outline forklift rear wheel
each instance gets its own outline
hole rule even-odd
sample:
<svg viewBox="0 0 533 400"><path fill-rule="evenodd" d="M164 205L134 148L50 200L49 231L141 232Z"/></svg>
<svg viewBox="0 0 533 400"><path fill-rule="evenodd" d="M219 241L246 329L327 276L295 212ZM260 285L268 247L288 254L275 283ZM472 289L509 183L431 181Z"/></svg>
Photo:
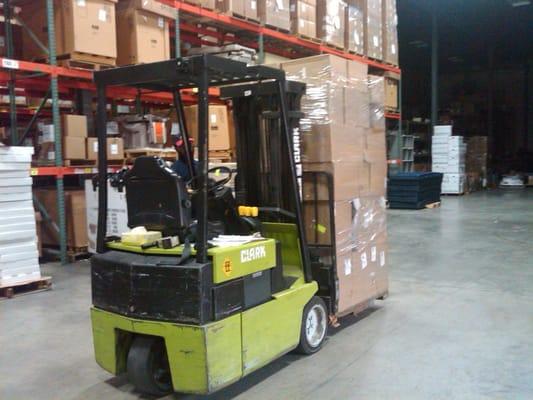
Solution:
<svg viewBox="0 0 533 400"><path fill-rule="evenodd" d="M157 337L143 336L138 336L134 338L128 354L127 361L127 372L129 380L139 392L152 395L159 396L165 395L172 392L171 376L166 349L163 339Z"/></svg>
<svg viewBox="0 0 533 400"><path fill-rule="evenodd" d="M320 297L314 296L305 307L303 312L300 339L300 342L296 350L298 353L307 355L312 354L320 350L326 337L328 328L328 314L325 302Z"/></svg>

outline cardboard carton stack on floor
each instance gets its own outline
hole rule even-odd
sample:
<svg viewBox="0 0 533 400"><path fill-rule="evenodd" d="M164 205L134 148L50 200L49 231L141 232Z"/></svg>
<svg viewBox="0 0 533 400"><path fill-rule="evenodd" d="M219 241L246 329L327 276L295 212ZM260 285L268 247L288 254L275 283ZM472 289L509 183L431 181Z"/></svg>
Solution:
<svg viewBox="0 0 533 400"><path fill-rule="evenodd" d="M171 20L174 20L176 12L175 9L158 1L152 0L121 0L117 6L117 26L118 50L117 65L124 65L155 62L170 59L170 41L169 24Z"/></svg>
<svg viewBox="0 0 533 400"><path fill-rule="evenodd" d="M333 181L333 215L329 210L327 182L323 177L319 177L315 191L313 179L304 179L303 195L304 207L304 221L309 242L313 244L331 244L331 218L334 223L335 254L337 259L336 278L339 286L338 315L352 313L357 305L387 292L385 192L386 173L385 125L383 119L383 94L377 93L369 82L366 65L332 56L323 55L281 63L289 79L303 81L307 84L306 94L302 100L302 110L306 116L300 122L303 171L324 171L330 173Z"/></svg>
<svg viewBox="0 0 533 400"><path fill-rule="evenodd" d="M86 219L86 210L85 193L83 189L65 190L65 196L64 200L65 206L65 211L67 239L67 246L72 249L79 249L87 247L88 243ZM55 188L40 188L34 190L33 194L48 212L51 219L57 223L58 221L57 193ZM41 228L42 238L42 244L45 246L59 246L59 234L50 223L44 221Z"/></svg>
<svg viewBox="0 0 533 400"><path fill-rule="evenodd" d="M466 174L466 180L467 190L470 192L480 190L487 186L487 164L488 144L486 136L474 136L466 139L467 143L466 164L465 162Z"/></svg>
<svg viewBox="0 0 533 400"><path fill-rule="evenodd" d="M466 146L462 136L452 136L453 127L449 125L434 126L434 135L432 138L432 171L443 173L442 194L460 194L464 193L465 185L465 160Z"/></svg>
<svg viewBox="0 0 533 400"><path fill-rule="evenodd" d="M54 4L56 36L56 47L59 60L68 59L97 64L115 65L117 55L116 32L115 0L55 0ZM21 7L21 17L43 44L48 47L47 13L45 1L24 0L20 3ZM26 59L47 59L47 54L32 39L29 35L23 35L23 54Z"/></svg>
<svg viewBox="0 0 533 400"><path fill-rule="evenodd" d="M38 259L38 251L35 214L32 201L32 179L30 175L31 159L33 152L33 147L0 147L0 286L8 286L23 282L37 279L41 277Z"/></svg>

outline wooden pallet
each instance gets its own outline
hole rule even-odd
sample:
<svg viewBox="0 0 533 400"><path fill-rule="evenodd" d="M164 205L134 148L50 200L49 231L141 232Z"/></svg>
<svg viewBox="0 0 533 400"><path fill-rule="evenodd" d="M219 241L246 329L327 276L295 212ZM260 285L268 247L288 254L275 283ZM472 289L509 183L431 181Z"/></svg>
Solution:
<svg viewBox="0 0 533 400"><path fill-rule="evenodd" d="M67 259L69 263L73 263L80 260L89 258L92 254L88 250L88 246L76 247L70 247L70 245L67 249ZM46 254L51 255L55 257L59 256L60 250L58 246L44 246L43 249L43 253Z"/></svg>
<svg viewBox="0 0 533 400"><path fill-rule="evenodd" d="M429 203L431 204L426 204L425 208L427 209L431 209L438 208L441 206L441 202L439 201L440 202Z"/></svg>
<svg viewBox="0 0 533 400"><path fill-rule="evenodd" d="M255 24L260 24L260 23L259 19L257 19L246 16L234 12L230 12L226 15L228 15L234 18L249 22Z"/></svg>
<svg viewBox="0 0 533 400"><path fill-rule="evenodd" d="M25 281L24 281L10 285L0 286L0 298L5 298L9 299L17 296L49 290L52 288L52 277L42 277Z"/></svg>
<svg viewBox="0 0 533 400"><path fill-rule="evenodd" d="M324 41L323 44L327 46L328 47L341 51L344 51L344 46L340 46L337 44L332 43Z"/></svg>
<svg viewBox="0 0 533 400"><path fill-rule="evenodd" d="M67 167L86 167L91 168L95 166L97 161L84 159L85 160L70 159L72 160L64 160L64 166Z"/></svg>
<svg viewBox="0 0 533 400"><path fill-rule="evenodd" d="M70 68L87 70L92 71L98 71L117 67L116 66L116 59L114 58L90 54L82 53L71 53L64 55L58 56L58 65Z"/></svg>
<svg viewBox="0 0 533 400"><path fill-rule="evenodd" d="M230 162L234 161L233 152L231 151L209 151L209 153L208 157L210 161L229 162Z"/></svg>
<svg viewBox="0 0 533 400"><path fill-rule="evenodd" d="M264 26L272 30L274 30L282 33L286 33L287 34L291 32L289 31L291 30L282 28L269 24L265 23Z"/></svg>
<svg viewBox="0 0 533 400"><path fill-rule="evenodd" d="M321 39L305 35L299 33L295 35L300 39L318 44L322 44L323 42Z"/></svg>
<svg viewBox="0 0 533 400"><path fill-rule="evenodd" d="M177 153L174 149L168 150L153 148L140 148L138 149L133 149L125 150L126 160L129 162L134 160L135 158L143 156L153 156L161 158L167 160L175 161L177 157Z"/></svg>

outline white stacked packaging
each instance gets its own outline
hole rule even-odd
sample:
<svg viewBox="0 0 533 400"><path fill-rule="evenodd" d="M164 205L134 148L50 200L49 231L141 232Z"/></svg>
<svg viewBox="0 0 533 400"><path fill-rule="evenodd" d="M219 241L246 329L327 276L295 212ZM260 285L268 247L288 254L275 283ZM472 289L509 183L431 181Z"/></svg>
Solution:
<svg viewBox="0 0 533 400"><path fill-rule="evenodd" d="M30 175L31 160L33 152L33 147L0 147L0 286L8 286L34 280L41 277L38 259L38 253L35 214L32 201L32 179Z"/></svg>
<svg viewBox="0 0 533 400"><path fill-rule="evenodd" d="M452 136L452 125L434 126L434 135L432 138L432 172L439 172L444 174L441 191L444 194L460 194L464 193L465 174L465 164L466 146L462 136Z"/></svg>

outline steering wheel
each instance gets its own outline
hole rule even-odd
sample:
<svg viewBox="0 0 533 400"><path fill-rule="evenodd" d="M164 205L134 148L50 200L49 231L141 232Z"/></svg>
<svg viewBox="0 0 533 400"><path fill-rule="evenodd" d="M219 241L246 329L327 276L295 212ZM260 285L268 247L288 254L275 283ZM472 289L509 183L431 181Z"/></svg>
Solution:
<svg viewBox="0 0 533 400"><path fill-rule="evenodd" d="M227 174L227 177L217 180L207 177L208 181L208 192L216 192L220 188L227 184L232 179L233 175L233 170L226 166L219 166L208 169L208 175L213 174L219 175L220 173ZM194 177L189 183L191 183L198 179L198 177Z"/></svg>

